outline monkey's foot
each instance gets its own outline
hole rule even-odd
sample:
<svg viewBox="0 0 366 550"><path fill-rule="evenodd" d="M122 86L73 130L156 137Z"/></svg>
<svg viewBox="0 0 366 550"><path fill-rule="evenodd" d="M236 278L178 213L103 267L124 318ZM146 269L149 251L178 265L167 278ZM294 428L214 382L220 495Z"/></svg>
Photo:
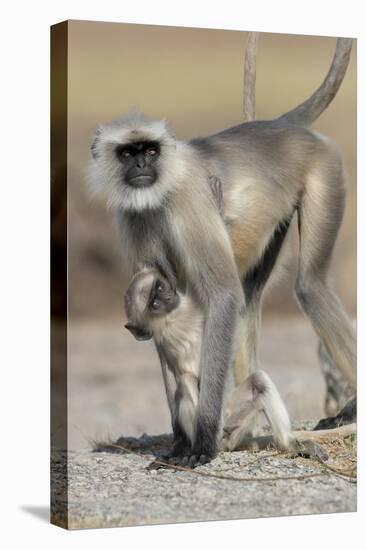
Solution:
<svg viewBox="0 0 366 550"><path fill-rule="evenodd" d="M339 426L344 424L337 415L333 417L328 417L320 420L316 426L315 425L314 431L324 430L329 429L333 429L339 427Z"/></svg>
<svg viewBox="0 0 366 550"><path fill-rule="evenodd" d="M350 400L348 402L340 412L336 416L327 418L321 419L315 427L314 431L322 430L331 429L337 428L341 426L356 422L357 416L357 401L356 396Z"/></svg>
<svg viewBox="0 0 366 550"><path fill-rule="evenodd" d="M329 457L323 448L319 444L315 442L310 440L300 441L296 440L294 446L295 446L294 451L295 451L292 457L298 457L298 456L303 458L320 460L322 462L327 461Z"/></svg>

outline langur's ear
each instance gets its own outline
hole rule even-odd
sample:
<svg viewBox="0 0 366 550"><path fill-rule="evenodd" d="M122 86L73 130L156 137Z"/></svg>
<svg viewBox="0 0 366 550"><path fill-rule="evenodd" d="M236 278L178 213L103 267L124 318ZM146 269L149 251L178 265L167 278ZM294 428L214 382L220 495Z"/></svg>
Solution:
<svg viewBox="0 0 366 550"><path fill-rule="evenodd" d="M93 142L90 149L91 151L92 158L95 159L98 157L97 149L97 145L99 140L98 137L96 137Z"/></svg>
<svg viewBox="0 0 366 550"><path fill-rule="evenodd" d="M97 148L101 132L101 128L99 127L98 127L95 132L94 138L92 143L91 146L91 154L93 158L94 159L96 159L98 157Z"/></svg>
<svg viewBox="0 0 366 550"><path fill-rule="evenodd" d="M151 339L152 338L152 334L134 325L130 322L127 322L125 326L126 329L129 330L136 340L141 341L146 341Z"/></svg>

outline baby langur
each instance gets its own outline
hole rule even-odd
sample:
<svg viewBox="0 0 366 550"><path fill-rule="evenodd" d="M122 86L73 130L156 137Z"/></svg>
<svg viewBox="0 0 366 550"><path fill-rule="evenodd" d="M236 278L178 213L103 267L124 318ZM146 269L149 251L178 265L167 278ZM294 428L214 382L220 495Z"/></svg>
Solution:
<svg viewBox="0 0 366 550"><path fill-rule="evenodd" d="M126 327L138 340L147 340L153 338L156 346L165 356L170 373L174 376L176 387L172 414L174 431L180 431L181 438L175 444L168 462L183 465L189 463L188 458L194 441L196 417L199 396L200 380L200 358L203 333L204 314L195 301L188 293L184 294L173 289L166 278L155 267L145 267L133 277L125 296L125 303L128 320ZM263 371L255 371L233 393L230 399L224 420L224 435L220 446L222 450L235 450L237 445L242 445L243 435L247 433L255 416L260 412L264 413L272 429L274 444L281 449L289 449L292 440L290 420L284 404L273 382Z"/></svg>

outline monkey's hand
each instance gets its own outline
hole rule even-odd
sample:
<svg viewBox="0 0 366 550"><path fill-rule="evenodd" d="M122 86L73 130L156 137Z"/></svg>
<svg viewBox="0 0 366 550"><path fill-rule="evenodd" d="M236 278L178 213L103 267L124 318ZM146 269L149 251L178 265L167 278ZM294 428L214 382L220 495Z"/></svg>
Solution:
<svg viewBox="0 0 366 550"><path fill-rule="evenodd" d="M191 447L190 443L183 432L180 430L174 433L174 441L173 446L170 452L155 460L146 468L150 470L153 469L159 469L168 468L173 465L178 464L180 461L191 453Z"/></svg>
<svg viewBox="0 0 366 550"><path fill-rule="evenodd" d="M208 441L206 445L204 445L204 438L198 437L196 432L196 441L190 453L185 456L179 458L179 460L175 463L178 465L187 467L192 468L205 464L209 462L216 456L217 452L217 448L213 444L212 440Z"/></svg>
<svg viewBox="0 0 366 550"><path fill-rule="evenodd" d="M174 448L172 454L168 456L161 457L150 464L147 469L153 469L170 468L176 466L180 467L193 468L205 464L209 462L213 459L215 455L202 454L193 454L193 451L191 450L185 455L174 456Z"/></svg>
<svg viewBox="0 0 366 550"><path fill-rule="evenodd" d="M186 455L188 456L166 457L162 457L155 460L147 466L146 470L169 469L174 469L174 466L189 468L196 468L196 467L207 463L211 461L213 457L209 457L208 455Z"/></svg>
<svg viewBox="0 0 366 550"><path fill-rule="evenodd" d="M206 454L193 454L185 456L182 457L178 457L176 461L173 462L178 466L186 467L190 468L194 468L201 465L205 464L211 461L214 457Z"/></svg>
<svg viewBox="0 0 366 550"><path fill-rule="evenodd" d="M156 267L163 275L167 280L170 286L174 292L176 291L177 287L177 277L175 272L172 266L168 260L164 259L165 260L156 261L154 267Z"/></svg>

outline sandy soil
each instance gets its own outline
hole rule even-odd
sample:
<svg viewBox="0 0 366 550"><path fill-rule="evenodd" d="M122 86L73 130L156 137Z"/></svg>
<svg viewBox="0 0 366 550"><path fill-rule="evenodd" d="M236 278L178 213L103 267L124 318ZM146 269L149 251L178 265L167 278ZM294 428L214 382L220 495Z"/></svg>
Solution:
<svg viewBox="0 0 366 550"><path fill-rule="evenodd" d="M66 480L63 453L53 453L52 522L73 529L138 525L260 517L356 511L355 454L355 439L336 441L324 447L328 453L327 467L314 460L266 450L255 453L246 451L219 454L212 462L193 471L175 471L170 469L152 470L147 469L154 453L164 452L171 444L169 436L145 436L138 439L121 439L117 443L133 450L139 454L126 454L119 448L104 446L97 452L82 450L69 452L67 465L68 493L64 489ZM334 468L344 475L335 474Z"/></svg>

